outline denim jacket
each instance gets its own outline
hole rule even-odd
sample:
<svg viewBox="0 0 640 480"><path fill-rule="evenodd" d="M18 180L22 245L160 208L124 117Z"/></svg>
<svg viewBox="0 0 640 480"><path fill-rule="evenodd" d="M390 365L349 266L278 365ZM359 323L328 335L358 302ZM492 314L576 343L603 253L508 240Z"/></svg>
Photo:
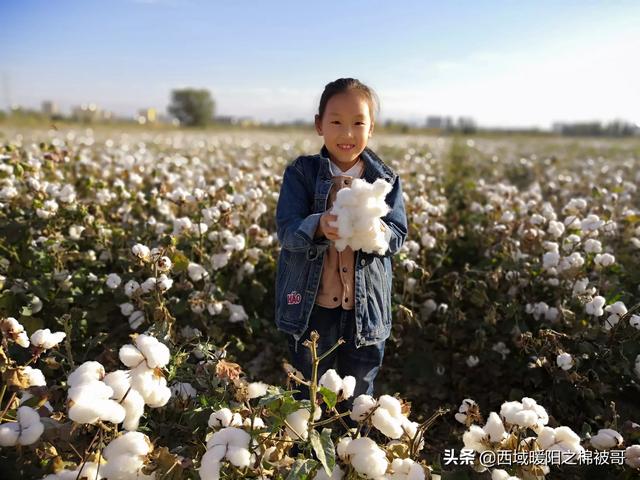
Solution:
<svg viewBox="0 0 640 480"><path fill-rule="evenodd" d="M330 241L325 238L314 238L321 215L325 212L332 179L327 148L323 146L319 154L299 157L285 168L276 213L277 234L281 247L277 265L276 282L276 324L279 329L299 340L305 331L313 308L321 277L324 255ZM371 345L387 339L391 330L392 265L391 258L403 245L407 234L407 221L400 179L370 148L365 148L361 155L366 167L362 178L371 183L381 177L393 186L385 200L391 209L382 220L391 233L388 250L382 255L356 250L355 255L355 301L356 347Z"/></svg>

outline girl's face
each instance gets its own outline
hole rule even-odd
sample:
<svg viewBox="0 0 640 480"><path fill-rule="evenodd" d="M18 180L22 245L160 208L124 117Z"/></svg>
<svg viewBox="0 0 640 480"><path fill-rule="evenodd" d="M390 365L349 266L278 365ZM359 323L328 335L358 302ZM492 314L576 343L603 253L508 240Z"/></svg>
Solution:
<svg viewBox="0 0 640 480"><path fill-rule="evenodd" d="M345 170L354 165L367 144L368 140L372 133L374 124L370 112L369 105L364 95L355 90L348 91L333 95L328 101L322 119L316 114L315 121L316 129L319 135L323 136L325 145L329 152L332 161Z"/></svg>

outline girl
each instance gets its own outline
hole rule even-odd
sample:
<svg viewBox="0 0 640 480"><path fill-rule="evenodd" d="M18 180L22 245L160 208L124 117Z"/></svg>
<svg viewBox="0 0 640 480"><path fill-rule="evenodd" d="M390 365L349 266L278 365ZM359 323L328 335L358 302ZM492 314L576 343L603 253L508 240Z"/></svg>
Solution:
<svg viewBox="0 0 640 480"><path fill-rule="evenodd" d="M346 341L319 364L318 378L330 368L335 368L340 376L354 375L357 383L351 401L362 393L373 395L373 384L382 362L385 342L391 331L392 268L390 259L404 243L407 233L407 224L400 178L366 145L373 132L377 104L374 92L356 79L342 78L326 85L315 118L315 129L325 142L319 154L299 157L285 168L276 213L277 233L281 246L276 278L276 325L287 334L292 363L307 379L311 378L311 351L302 345L314 329L319 333L318 355L322 355L342 337ZM338 190L349 187L354 178L362 178L371 183L380 178L390 182L392 189L385 199L391 210L380 223L390 246L383 256L348 248L339 253L332 242L339 238L337 228L331 225L337 217L329 213ZM299 398L308 398L308 389L301 387Z"/></svg>

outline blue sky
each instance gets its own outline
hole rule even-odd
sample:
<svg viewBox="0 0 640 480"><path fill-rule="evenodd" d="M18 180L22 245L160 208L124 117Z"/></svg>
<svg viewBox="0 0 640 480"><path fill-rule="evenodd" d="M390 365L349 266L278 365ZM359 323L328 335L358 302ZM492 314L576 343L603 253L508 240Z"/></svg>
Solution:
<svg viewBox="0 0 640 480"><path fill-rule="evenodd" d="M208 88L213 93L219 114L249 116L263 120L284 120L312 117L324 84L340 76L354 76L371 85L381 98L381 117L417 121L430 114L474 117L482 125L549 127L554 120L625 119L640 123L640 1L465 1L439 2L417 1L270 1L138 0L0 0L0 17L4 26L0 31L0 106L15 104L38 107L43 99L51 99L64 109L83 102L93 102L121 114L132 114L139 108L154 106L164 111L172 88L187 86Z"/></svg>

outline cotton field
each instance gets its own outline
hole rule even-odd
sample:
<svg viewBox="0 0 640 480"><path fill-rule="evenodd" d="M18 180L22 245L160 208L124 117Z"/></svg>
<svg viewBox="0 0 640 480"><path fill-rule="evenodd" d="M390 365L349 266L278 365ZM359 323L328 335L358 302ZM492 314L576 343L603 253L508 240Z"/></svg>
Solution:
<svg viewBox="0 0 640 480"><path fill-rule="evenodd" d="M407 241L394 259L393 328L374 395L353 397L354 381L331 370L316 381L303 378L287 362L286 339L274 326L275 267L279 249L274 216L281 178L287 164L299 155L317 153L321 145L314 135L261 132L122 132L80 129L60 131L19 130L0 132L0 415L0 469L2 478L67 479L257 478L264 479L457 479L632 478L640 472L640 142L629 140L574 140L549 137L464 137L374 136L369 146L401 177L409 225ZM376 252L383 239L367 244L356 223L345 220L359 192L338 201L348 242ZM312 387L316 401L297 401L292 393L300 384Z"/></svg>

